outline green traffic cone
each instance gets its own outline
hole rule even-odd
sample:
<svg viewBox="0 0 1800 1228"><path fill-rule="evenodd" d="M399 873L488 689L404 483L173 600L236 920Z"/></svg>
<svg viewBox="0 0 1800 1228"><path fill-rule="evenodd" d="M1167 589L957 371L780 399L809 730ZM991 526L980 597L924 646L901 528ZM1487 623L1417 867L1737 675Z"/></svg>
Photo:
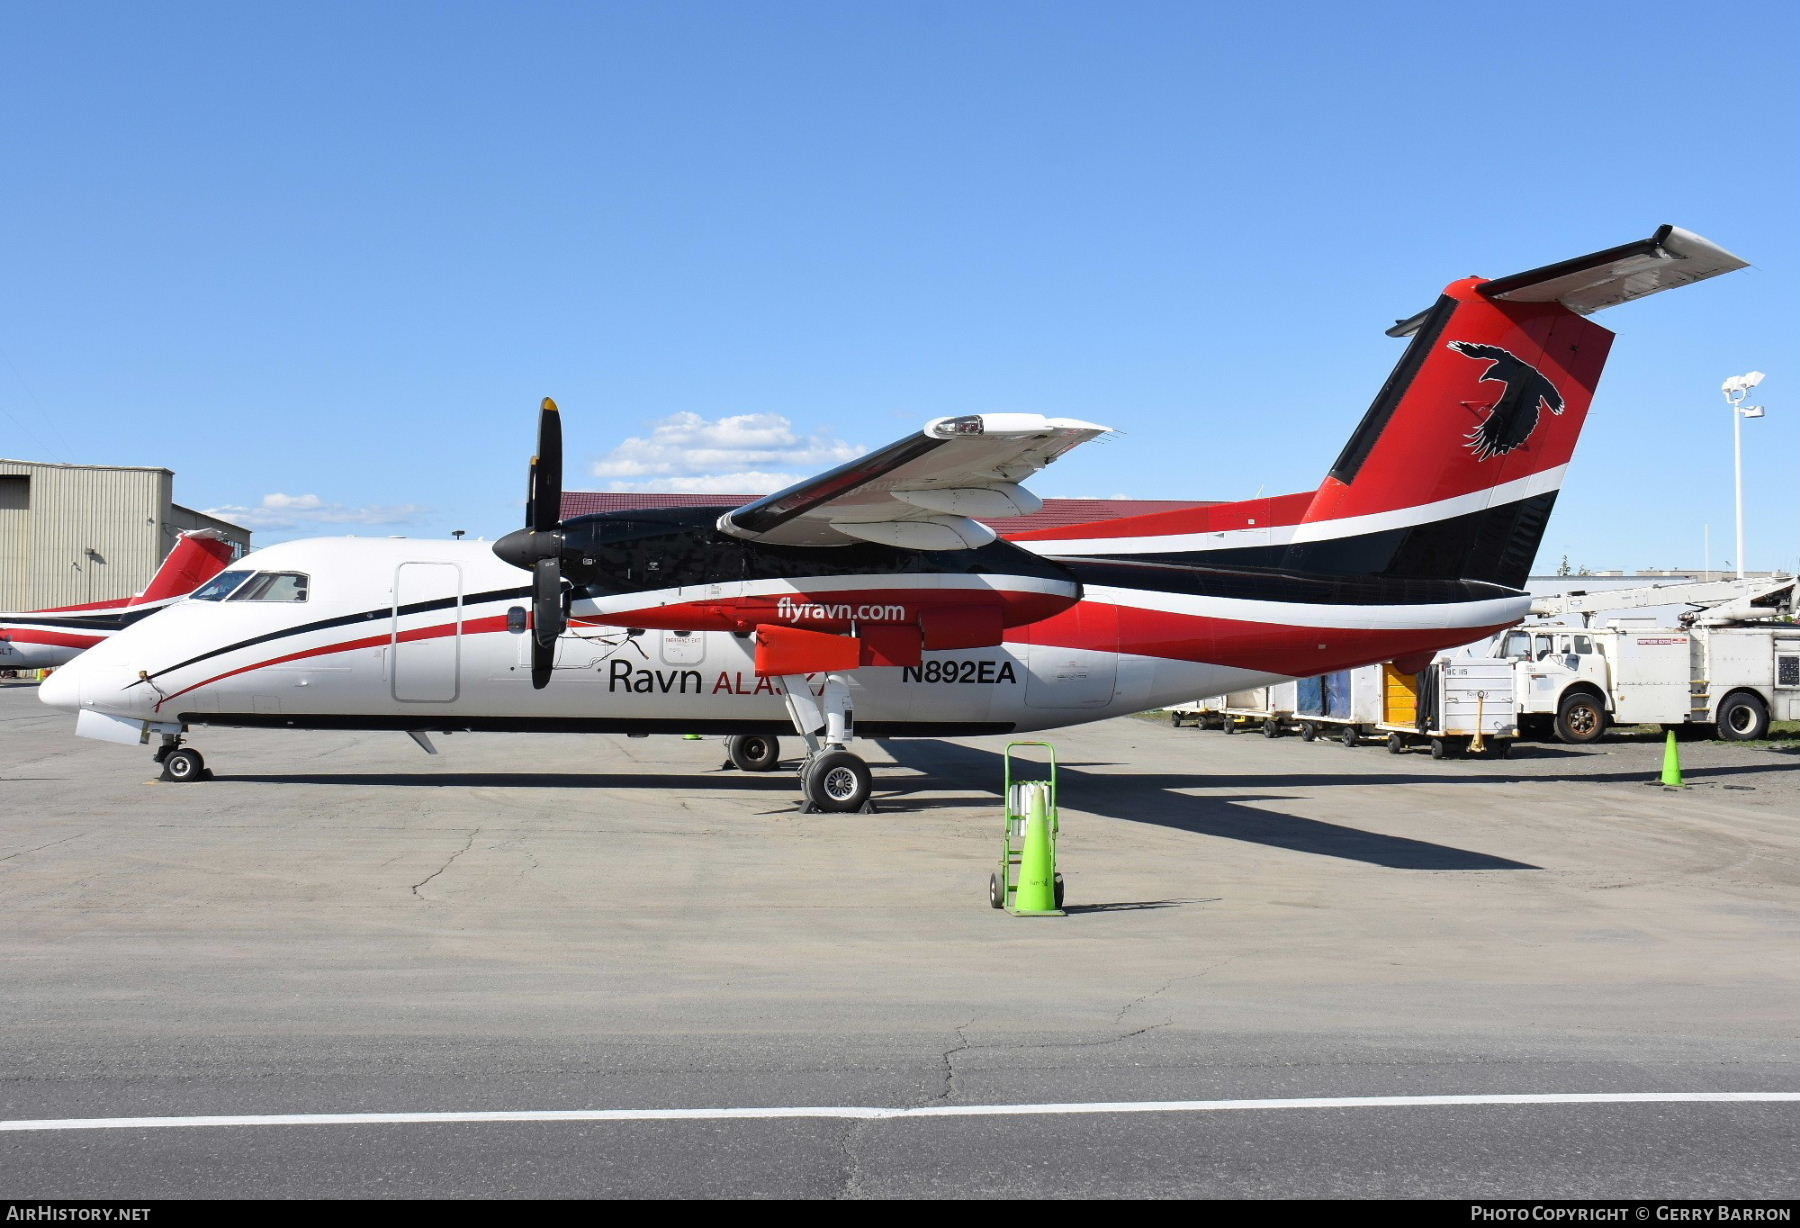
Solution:
<svg viewBox="0 0 1800 1228"><path fill-rule="evenodd" d="M1065 915L1056 906L1054 893L1055 857L1050 828L1048 784L1034 783L1025 786L1027 822L1013 909L1016 915Z"/></svg>
<svg viewBox="0 0 1800 1228"><path fill-rule="evenodd" d="M1675 730L1668 730L1661 779L1662 786L1670 788L1685 788L1680 762Z"/></svg>

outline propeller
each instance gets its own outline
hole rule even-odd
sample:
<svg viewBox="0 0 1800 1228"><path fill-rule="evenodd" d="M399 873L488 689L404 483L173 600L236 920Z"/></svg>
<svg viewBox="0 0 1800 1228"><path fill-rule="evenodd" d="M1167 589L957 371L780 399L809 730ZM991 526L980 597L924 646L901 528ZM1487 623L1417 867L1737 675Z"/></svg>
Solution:
<svg viewBox="0 0 1800 1228"><path fill-rule="evenodd" d="M561 567L562 536L560 521L562 482L562 444L560 414L554 400L545 397L540 410L537 453L531 460L525 527L501 537L493 547L495 554L507 563L532 572L533 635L531 673L534 690L547 686L553 669L556 641L566 628Z"/></svg>

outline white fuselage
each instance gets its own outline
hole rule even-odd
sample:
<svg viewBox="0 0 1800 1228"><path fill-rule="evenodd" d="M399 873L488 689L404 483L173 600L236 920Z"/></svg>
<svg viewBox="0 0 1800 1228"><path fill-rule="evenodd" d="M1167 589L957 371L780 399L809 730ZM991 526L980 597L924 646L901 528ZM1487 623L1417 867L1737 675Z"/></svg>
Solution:
<svg viewBox="0 0 1800 1228"><path fill-rule="evenodd" d="M310 578L305 601L185 600L106 641L43 684L44 701L142 727L202 724L415 729L579 729L656 732L792 729L774 681L756 676L754 642L743 634L576 625L558 641L554 678L543 691L530 686L527 574L495 558L488 543L423 540L318 539L269 547L235 563L232 570L302 573ZM1280 675L1156 657L1007 642L993 647L927 653L920 667L863 668L845 673L857 726L870 736L1025 731L1086 722L1263 681ZM574 618L605 613L592 602L577 601Z"/></svg>

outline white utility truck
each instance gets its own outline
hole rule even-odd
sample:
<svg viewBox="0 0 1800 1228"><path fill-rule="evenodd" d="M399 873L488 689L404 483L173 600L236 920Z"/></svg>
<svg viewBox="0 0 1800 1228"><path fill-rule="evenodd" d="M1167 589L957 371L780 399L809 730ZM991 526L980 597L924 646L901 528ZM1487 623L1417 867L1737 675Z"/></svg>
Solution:
<svg viewBox="0 0 1800 1228"><path fill-rule="evenodd" d="M1790 620L1794 606L1794 579L1673 585L1542 598L1532 605L1535 616L1684 604L1697 606L1670 626L1617 618L1600 627L1526 626L1501 633L1486 654L1513 662L1520 731L1572 743L1593 742L1613 724L1660 724L1682 735L1744 740L1766 737L1771 721L1800 719L1800 628Z"/></svg>

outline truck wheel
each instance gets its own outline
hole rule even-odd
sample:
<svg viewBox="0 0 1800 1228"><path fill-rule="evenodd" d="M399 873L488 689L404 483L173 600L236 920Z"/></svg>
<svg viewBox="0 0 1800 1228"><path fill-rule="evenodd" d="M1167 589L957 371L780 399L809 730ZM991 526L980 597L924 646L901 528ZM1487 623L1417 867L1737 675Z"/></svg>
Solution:
<svg viewBox="0 0 1800 1228"><path fill-rule="evenodd" d="M1398 755L1404 753L1407 748L1406 739L1399 733L1389 733L1386 744L1390 754Z"/></svg>
<svg viewBox="0 0 1800 1228"><path fill-rule="evenodd" d="M998 910L1004 908L1005 892L1000 882L998 874L990 874L990 879L988 887L988 898L991 908Z"/></svg>
<svg viewBox="0 0 1800 1228"><path fill-rule="evenodd" d="M1301 722L1299 726L1299 735L1303 742L1313 742L1318 735L1318 726L1312 722Z"/></svg>
<svg viewBox="0 0 1800 1228"><path fill-rule="evenodd" d="M1169 720L1172 727L1176 728L1180 728L1182 724L1182 713L1175 711L1169 711Z"/></svg>
<svg viewBox="0 0 1800 1228"><path fill-rule="evenodd" d="M1740 692L1728 696L1718 708L1718 735L1725 740L1738 741L1756 740L1767 736L1770 720L1768 709L1761 699L1753 693Z"/></svg>
<svg viewBox="0 0 1800 1228"><path fill-rule="evenodd" d="M1352 724L1348 724L1343 727L1340 737L1342 744L1347 747L1357 747L1360 733L1358 726Z"/></svg>
<svg viewBox="0 0 1800 1228"><path fill-rule="evenodd" d="M1569 744L1585 744L1594 742L1604 735L1608 724L1607 714L1600 700L1593 695L1583 692L1576 692L1565 696L1559 705L1554 727L1557 740Z"/></svg>
<svg viewBox="0 0 1800 1228"><path fill-rule="evenodd" d="M1279 721L1273 718L1267 718L1262 725L1262 731L1265 737L1273 739L1282 736L1282 729Z"/></svg>
<svg viewBox="0 0 1800 1228"><path fill-rule="evenodd" d="M1228 715L1222 718L1220 727L1223 733L1230 735L1238 732L1238 727L1236 718Z"/></svg>

